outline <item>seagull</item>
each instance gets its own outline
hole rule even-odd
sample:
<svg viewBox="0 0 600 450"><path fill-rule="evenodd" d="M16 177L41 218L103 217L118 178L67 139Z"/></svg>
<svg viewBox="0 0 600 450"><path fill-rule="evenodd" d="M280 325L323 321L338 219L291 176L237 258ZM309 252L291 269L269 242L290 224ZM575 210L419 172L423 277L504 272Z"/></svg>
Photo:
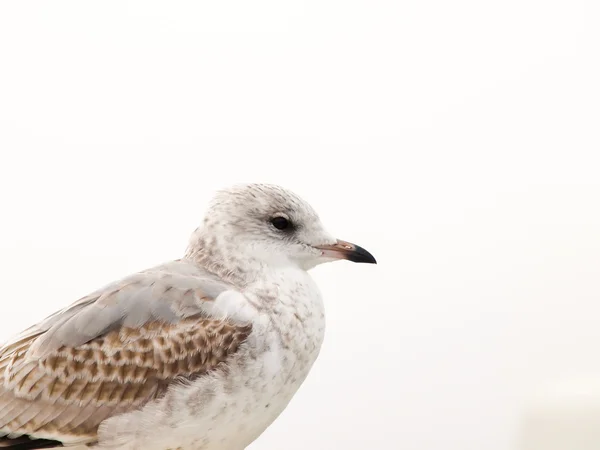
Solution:
<svg viewBox="0 0 600 450"><path fill-rule="evenodd" d="M20 333L0 347L0 449L18 450L63 447L134 450L242 450L249 445L281 414L304 381L318 355L324 338L325 320L322 296L307 271L322 263L342 259L362 263L377 263L374 257L362 247L331 237L310 205L295 194L274 184L245 184L218 191L211 202L201 226L193 233L184 257L120 279L84 297Z"/></svg>
<svg viewBox="0 0 600 450"><path fill-rule="evenodd" d="M210 204L201 226L194 231L184 257L120 279L82 298L17 335L0 348L0 449L18 450L60 447L135 450L242 450L252 443L284 410L308 374L319 353L325 330L325 317L321 294L307 271L321 263L343 259L355 262L376 263L374 256L361 247L332 237L325 229L312 207L294 193L273 184L246 184L219 191Z"/></svg>

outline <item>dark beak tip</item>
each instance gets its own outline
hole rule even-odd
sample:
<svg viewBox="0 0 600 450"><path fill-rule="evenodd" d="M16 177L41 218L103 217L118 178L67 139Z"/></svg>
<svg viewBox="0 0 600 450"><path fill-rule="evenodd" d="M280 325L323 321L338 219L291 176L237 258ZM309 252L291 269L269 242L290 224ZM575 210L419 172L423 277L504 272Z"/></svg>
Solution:
<svg viewBox="0 0 600 450"><path fill-rule="evenodd" d="M348 260L353 262L360 263L377 264L375 257L369 252L360 246L356 246L356 248L349 254Z"/></svg>

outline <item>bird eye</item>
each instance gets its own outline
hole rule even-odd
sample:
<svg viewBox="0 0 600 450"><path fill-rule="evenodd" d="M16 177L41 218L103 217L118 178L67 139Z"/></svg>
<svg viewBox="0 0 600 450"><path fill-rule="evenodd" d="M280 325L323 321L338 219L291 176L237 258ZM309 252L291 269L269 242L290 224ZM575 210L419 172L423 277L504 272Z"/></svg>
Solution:
<svg viewBox="0 0 600 450"><path fill-rule="evenodd" d="M289 228L291 224L289 220L284 217L279 216L271 219L271 222L273 226L279 230L284 230Z"/></svg>

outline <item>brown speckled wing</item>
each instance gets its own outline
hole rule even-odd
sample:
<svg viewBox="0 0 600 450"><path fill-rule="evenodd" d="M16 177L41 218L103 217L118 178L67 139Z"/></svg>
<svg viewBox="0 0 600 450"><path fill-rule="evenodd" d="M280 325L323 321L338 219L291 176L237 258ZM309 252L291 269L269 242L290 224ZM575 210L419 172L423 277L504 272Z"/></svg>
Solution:
<svg viewBox="0 0 600 450"><path fill-rule="evenodd" d="M149 308L162 300L169 304L186 302L186 313L161 318L145 312L140 315L147 318L141 325L127 326L127 317L121 317L108 326L108 330L84 339L81 335L71 336L55 329L77 320L77 313L65 321L61 315L70 308L46 320L54 319L51 325L34 327L11 342L0 350L0 436L14 437L24 435L70 442L90 442L95 440L98 427L106 418L136 409L163 394L172 383L201 376L223 364L242 344L251 332L251 327L208 317L199 305L193 306L197 303L211 300L215 293L208 295L186 275L169 288L167 283L154 290L154 297L146 299ZM131 304L143 309L143 303L136 296L141 290L131 290L130 297L124 296L120 308L127 311L127 298L132 298ZM70 334L85 333L81 328L73 327ZM31 351L41 345L44 350L38 355ZM196 300L179 298L189 295L192 290ZM147 279L141 289L150 284ZM94 301L83 307L91 308ZM50 333L47 340L43 342L46 333ZM172 282L176 277L166 277ZM174 292L181 294L173 298Z"/></svg>

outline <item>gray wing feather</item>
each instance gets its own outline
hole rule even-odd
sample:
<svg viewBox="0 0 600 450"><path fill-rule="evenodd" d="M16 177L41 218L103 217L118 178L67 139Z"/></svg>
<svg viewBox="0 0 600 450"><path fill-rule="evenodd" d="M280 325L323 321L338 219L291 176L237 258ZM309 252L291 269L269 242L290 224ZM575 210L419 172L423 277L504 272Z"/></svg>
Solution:
<svg viewBox="0 0 600 450"><path fill-rule="evenodd" d="M121 326L136 328L152 320L173 323L186 317L202 314L206 312L202 305L203 301L216 298L219 294L234 288L201 268L186 260L177 260L130 276L106 286L77 301L15 337L0 349L0 357L13 347L17 347L22 343L38 336L29 349L31 357L42 357L63 346L76 347Z"/></svg>
<svg viewBox="0 0 600 450"><path fill-rule="evenodd" d="M107 418L139 407L162 393L174 380L210 371L236 351L252 330L250 326L233 324L211 316L213 300L225 291L234 290L232 286L187 260L178 260L139 273L110 284L77 301L21 333L0 348L0 439L8 440L25 434L48 439L65 439L72 443L95 440L98 425ZM87 351L99 356L81 358ZM118 353L121 359L110 359Z"/></svg>

